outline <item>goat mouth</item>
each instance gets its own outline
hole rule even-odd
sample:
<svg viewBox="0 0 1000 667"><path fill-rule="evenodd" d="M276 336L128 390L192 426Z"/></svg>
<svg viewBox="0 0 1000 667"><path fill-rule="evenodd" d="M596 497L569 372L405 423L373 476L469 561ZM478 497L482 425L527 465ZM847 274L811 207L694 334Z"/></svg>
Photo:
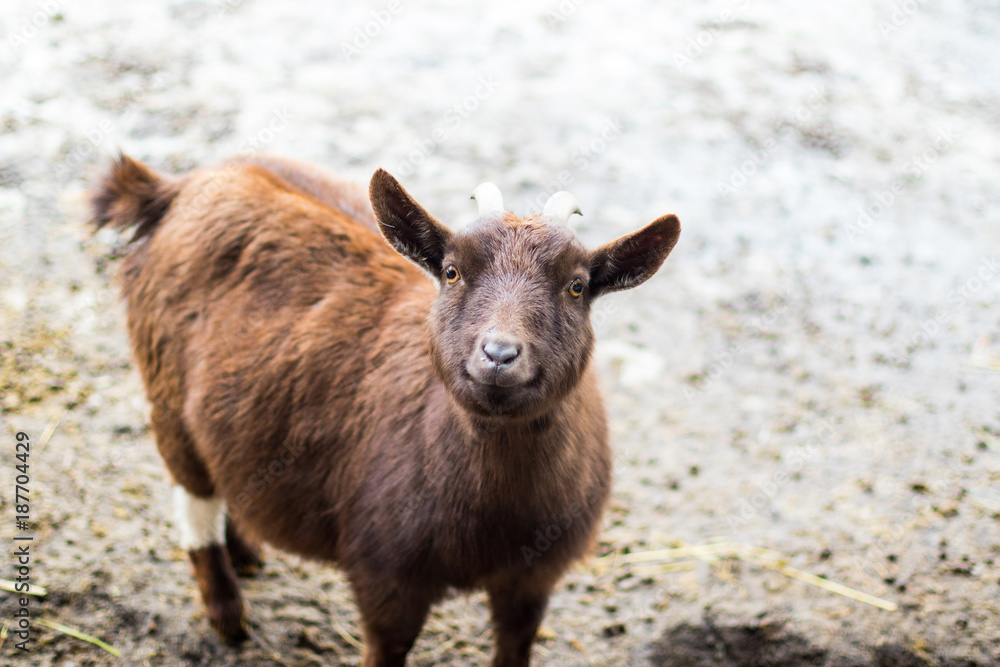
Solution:
<svg viewBox="0 0 1000 667"><path fill-rule="evenodd" d="M465 389L459 393L465 396L463 401L468 409L485 417L512 417L518 415L531 400L537 389L539 378L537 374L533 375L526 380L507 385L496 382L494 378L478 378L467 369L463 369L462 373Z"/></svg>
<svg viewBox="0 0 1000 667"><path fill-rule="evenodd" d="M535 376L507 371L501 368L488 369L490 370L476 369L471 371L467 368L464 373L468 380L478 387L503 394L508 393L503 390L514 391L520 388L528 387L535 380Z"/></svg>
<svg viewBox="0 0 1000 667"><path fill-rule="evenodd" d="M472 412L486 418L501 419L517 417L521 414L524 408L524 402L523 397L492 386L487 390L478 392L471 407Z"/></svg>
<svg viewBox="0 0 1000 667"><path fill-rule="evenodd" d="M482 378L478 379L474 378L474 380L477 384L494 389L514 389L527 384L519 379L506 377L502 374L493 373L490 377Z"/></svg>

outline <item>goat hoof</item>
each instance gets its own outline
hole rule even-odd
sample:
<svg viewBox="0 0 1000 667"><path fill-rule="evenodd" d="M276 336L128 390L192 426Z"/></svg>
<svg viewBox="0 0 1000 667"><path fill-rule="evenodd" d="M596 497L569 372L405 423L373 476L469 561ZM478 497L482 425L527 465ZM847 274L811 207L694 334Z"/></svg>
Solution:
<svg viewBox="0 0 1000 667"><path fill-rule="evenodd" d="M238 645L249 639L249 634L244 617L242 601L238 599L230 602L221 602L211 606L208 610L209 621L212 628L227 645L234 646Z"/></svg>

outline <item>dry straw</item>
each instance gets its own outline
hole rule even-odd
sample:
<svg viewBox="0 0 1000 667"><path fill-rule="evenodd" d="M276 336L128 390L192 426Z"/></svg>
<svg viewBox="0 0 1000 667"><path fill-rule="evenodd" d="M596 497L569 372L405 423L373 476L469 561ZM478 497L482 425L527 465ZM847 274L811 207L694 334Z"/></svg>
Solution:
<svg viewBox="0 0 1000 667"><path fill-rule="evenodd" d="M85 633L77 629L55 622L44 619L38 619L36 622L41 625L97 646L115 657L121 657L121 653L115 648L99 639Z"/></svg>
<svg viewBox="0 0 1000 667"><path fill-rule="evenodd" d="M851 599L889 611L896 611L897 605L892 602L826 579L817 575L797 569L787 564L787 558L774 550L733 542L721 542L702 545L684 545L673 548L624 554L617 552L596 559L594 569L597 574L622 567L650 569L660 572L693 569L698 561L714 564L722 558L735 558L777 571L786 576Z"/></svg>

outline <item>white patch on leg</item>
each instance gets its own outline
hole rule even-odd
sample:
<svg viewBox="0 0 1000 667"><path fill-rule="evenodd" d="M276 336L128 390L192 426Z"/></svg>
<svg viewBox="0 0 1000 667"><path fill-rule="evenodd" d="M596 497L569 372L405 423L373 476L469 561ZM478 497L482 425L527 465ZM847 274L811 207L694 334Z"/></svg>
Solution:
<svg viewBox="0 0 1000 667"><path fill-rule="evenodd" d="M204 499L191 496L184 488L178 485L174 487L174 502L175 518L180 534L180 546L186 550L197 549L215 544L220 545L225 543L225 501L217 498Z"/></svg>

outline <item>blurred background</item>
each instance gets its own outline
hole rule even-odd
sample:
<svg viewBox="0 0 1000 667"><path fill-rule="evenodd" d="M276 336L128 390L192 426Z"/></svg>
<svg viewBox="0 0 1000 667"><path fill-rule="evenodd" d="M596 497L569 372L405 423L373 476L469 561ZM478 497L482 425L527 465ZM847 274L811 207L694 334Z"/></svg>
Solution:
<svg viewBox="0 0 1000 667"><path fill-rule="evenodd" d="M679 215L685 231L660 274L640 288L595 303L596 358L610 413L616 461L615 491L595 559L569 574L554 598L535 652L537 664L996 664L1000 657L1000 408L1000 50L1000 6L979 0L623 2L568 0L506 2L193 0L181 2L6 0L0 10L0 415L6 442L19 430L32 434L37 582L49 590L34 612L109 642L132 664L358 664L357 616L339 573L271 550L264 576L246 585L254 640L236 652L218 645L201 613L185 556L174 545L167 479L147 428L148 410L129 350L109 252L119 240L109 230L92 239L85 227L85 193L119 149L168 174L209 165L241 152L269 152L319 164L362 183L383 166L443 222L459 225L475 217L469 192L484 179L499 184L507 209L524 216L561 188L576 194L585 214L575 225L582 242L594 247L671 211ZM434 612L411 664L482 664L491 642L482 596L454 598ZM109 652L51 628L36 626L34 652L27 659L5 642L0 659L46 664L120 664ZM13 536L13 509L5 490L0 537ZM0 618L13 613L13 595L0 592ZM873 598L822 588L826 579ZM12 465L4 464L0 484L13 489Z"/></svg>

